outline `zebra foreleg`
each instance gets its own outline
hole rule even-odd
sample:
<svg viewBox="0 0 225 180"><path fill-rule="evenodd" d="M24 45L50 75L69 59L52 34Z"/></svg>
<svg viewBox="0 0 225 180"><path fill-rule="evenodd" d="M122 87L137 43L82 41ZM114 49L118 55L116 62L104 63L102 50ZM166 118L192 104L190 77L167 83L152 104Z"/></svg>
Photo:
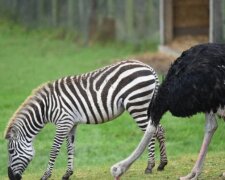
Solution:
<svg viewBox="0 0 225 180"><path fill-rule="evenodd" d="M76 126L74 126L71 130L67 137L66 136L67 145L68 161L68 165L66 173L63 175L62 180L68 180L71 175L73 174L74 162L74 146L75 136Z"/></svg>
<svg viewBox="0 0 225 180"><path fill-rule="evenodd" d="M53 167L54 167L55 160L58 154L62 144L64 140L67 136L68 134L68 132L65 128L65 124L63 129L63 124L61 129L58 125L56 132L56 133L53 144L51 150L50 154L50 158L49 160L47 169L41 179L42 180L46 180L51 176Z"/></svg>
<svg viewBox="0 0 225 180"><path fill-rule="evenodd" d="M145 174L149 174L152 173L152 169L154 168L155 164L155 137L153 137L150 142L148 146L149 155L148 153L148 155L149 157L147 166L145 170Z"/></svg>

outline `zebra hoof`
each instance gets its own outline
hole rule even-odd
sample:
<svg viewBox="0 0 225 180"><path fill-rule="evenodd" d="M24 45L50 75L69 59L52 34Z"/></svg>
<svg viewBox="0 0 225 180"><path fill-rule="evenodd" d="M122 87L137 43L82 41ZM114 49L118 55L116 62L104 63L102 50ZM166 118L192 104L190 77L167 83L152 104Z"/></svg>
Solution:
<svg viewBox="0 0 225 180"><path fill-rule="evenodd" d="M69 180L70 176L74 173L72 172L74 171L68 170L62 178L62 180Z"/></svg>
<svg viewBox="0 0 225 180"><path fill-rule="evenodd" d="M39 180L47 180L51 177L50 176L48 177L43 177Z"/></svg>
<svg viewBox="0 0 225 180"><path fill-rule="evenodd" d="M51 173L48 171L46 171L40 180L46 180L51 177Z"/></svg>
<svg viewBox="0 0 225 180"><path fill-rule="evenodd" d="M167 165L167 162L161 162L157 169L159 171L163 171L165 166Z"/></svg>
<svg viewBox="0 0 225 180"><path fill-rule="evenodd" d="M148 163L147 168L145 170L145 174L151 174L152 173L152 169L155 167L155 163L149 162Z"/></svg>
<svg viewBox="0 0 225 180"><path fill-rule="evenodd" d="M152 169L146 168L145 170L145 174L152 174Z"/></svg>

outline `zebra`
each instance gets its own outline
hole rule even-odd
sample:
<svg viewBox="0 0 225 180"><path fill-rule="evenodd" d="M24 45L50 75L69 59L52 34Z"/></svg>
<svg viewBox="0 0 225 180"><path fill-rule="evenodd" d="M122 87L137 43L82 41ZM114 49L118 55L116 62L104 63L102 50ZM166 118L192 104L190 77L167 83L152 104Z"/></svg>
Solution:
<svg viewBox="0 0 225 180"><path fill-rule="evenodd" d="M23 173L34 155L34 149L32 145L34 138L47 123L52 123L56 125L56 132L51 150L47 169L42 177L43 180L47 179L51 176L56 157L64 140L66 140L68 160L66 173L63 175L63 179L68 179L73 173L75 132L78 124L101 124L112 120L120 115L126 110L133 118L141 130L145 132L148 122L147 110L151 100L156 93L159 85L158 77L155 71L149 66L137 60L125 60L85 74L74 76L69 76L50 82L46 83L35 90L32 93L18 109L11 118L5 132L5 137L8 141L8 150L9 156L8 175L10 179L21 179ZM164 129L160 124L155 135L150 141L148 149L148 164L145 172L150 173L155 164L154 154L155 138L158 139L160 146L160 164L157 170L162 170L167 163Z"/></svg>

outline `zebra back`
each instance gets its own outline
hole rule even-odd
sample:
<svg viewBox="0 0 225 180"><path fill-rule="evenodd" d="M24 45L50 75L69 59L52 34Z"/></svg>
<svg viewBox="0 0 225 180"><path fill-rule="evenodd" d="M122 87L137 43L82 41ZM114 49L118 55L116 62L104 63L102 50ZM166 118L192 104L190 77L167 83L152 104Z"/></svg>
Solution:
<svg viewBox="0 0 225 180"><path fill-rule="evenodd" d="M17 117L30 109L35 108L35 113L42 119L40 120L35 119L38 123L40 127L49 121L56 124L63 119L67 123L76 123L96 124L105 122L114 118L121 114L125 109L124 101L129 98L132 99L139 96L145 92L140 90L153 84L153 87L146 90L148 91L151 89L156 93L158 86L158 77L154 70L149 66L137 60L128 60L116 63L94 71L89 73L75 76L70 76L59 79L55 81L44 84L32 93L16 112L9 122L5 132L5 137L9 130L16 122ZM72 118L74 121L70 122ZM30 122L35 120L29 120ZM25 122L26 118L23 119ZM148 99L149 103L150 99Z"/></svg>
<svg viewBox="0 0 225 180"><path fill-rule="evenodd" d="M137 98L145 95L143 93L147 94L151 94L150 90L155 91L156 81L158 81L156 73L147 65L138 61L132 60L127 61L123 61L106 67L93 72L77 76L72 76L63 78L53 83L53 87L58 87L56 91L63 97L66 97L61 104L66 104L67 112L72 115L76 111L74 119L79 119L78 123L96 124L105 122L114 118L121 114L126 108L124 103L128 98L132 99ZM150 102L150 96L148 96L147 101Z"/></svg>

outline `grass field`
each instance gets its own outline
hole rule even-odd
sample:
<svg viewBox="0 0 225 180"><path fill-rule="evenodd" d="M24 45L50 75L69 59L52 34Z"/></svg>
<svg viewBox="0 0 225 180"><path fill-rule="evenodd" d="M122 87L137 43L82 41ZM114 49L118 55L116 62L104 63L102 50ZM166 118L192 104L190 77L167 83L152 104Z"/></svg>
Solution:
<svg viewBox="0 0 225 180"><path fill-rule="evenodd" d="M7 143L3 138L4 130L10 117L17 108L25 99L30 94L32 89L47 81L53 80L63 76L84 73L111 63L116 60L128 58L138 52L134 52L135 48L129 45L108 44L83 47L77 45L68 37L60 40L60 32L42 31L30 31L15 25L0 21L0 114L0 179L7 179ZM76 179L111 179L109 172L110 166L116 162L126 157L136 146L142 136L142 132L137 127L129 115L125 113L114 121L97 126L93 125L81 125L78 129L76 140L76 148L75 163L76 171L72 178ZM190 119L187 118L183 119L172 117L170 113L167 113L161 122L166 129L167 145L169 164L164 172L160 173L155 171L153 175L143 175L147 159L147 152L142 156L138 162L134 164L124 178L125 179L154 179L174 179L189 172L196 158L203 137L204 127L204 116L201 114L194 116ZM39 179L44 172L47 165L50 150L55 131L55 127L49 123L41 132L37 137L34 144L36 152L35 157L24 174L24 179ZM225 170L223 161L225 157L225 153L221 152L225 149L224 140L225 135L223 130L225 125L223 121L219 120L219 127L215 135L209 148L209 155L206 162L204 172L201 177L203 179L218 179L219 174ZM60 179L66 168L66 151L64 145L56 161L53 179ZM156 46L151 46L148 50L156 50ZM141 49L138 53L142 53L145 48ZM158 148L157 151L157 161L158 159Z"/></svg>

